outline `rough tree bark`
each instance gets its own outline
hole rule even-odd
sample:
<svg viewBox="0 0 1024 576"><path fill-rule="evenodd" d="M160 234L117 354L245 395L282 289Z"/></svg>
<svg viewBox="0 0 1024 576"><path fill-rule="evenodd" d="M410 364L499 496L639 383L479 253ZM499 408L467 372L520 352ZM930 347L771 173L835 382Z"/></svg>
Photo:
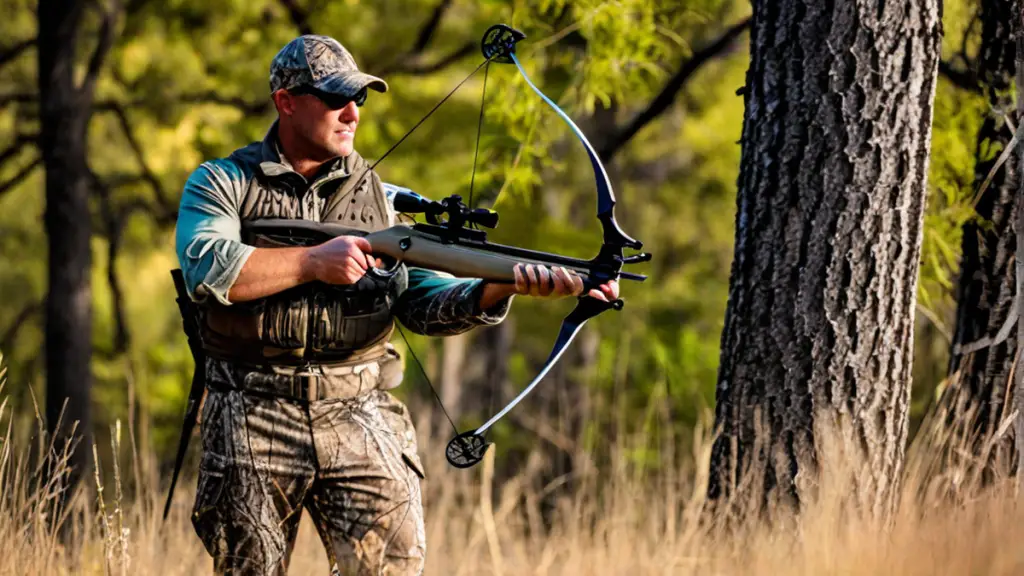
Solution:
<svg viewBox="0 0 1024 576"><path fill-rule="evenodd" d="M997 170L976 204L976 212L983 222L968 222L963 229L961 269L958 282L956 325L951 349L949 371L951 384L944 402L948 403L948 423L955 428L967 426L974 443L971 457L982 456L984 467L1001 477L1011 472L1015 464L1012 436L1005 436L993 444L991 440L1008 414L1012 399L1010 382L1017 340L1014 334L996 344L971 351L970 343L994 340L1013 310L1015 295L1014 255L1016 250L1016 235L1014 231L1020 160L1012 153L1001 168ZM979 189L1012 138L1012 131L999 113L1011 114L1013 99L1010 93L1015 73L1015 44L1011 29L1017 2L1004 0L982 0L980 7L982 35L977 64L977 73L992 109L979 130L975 174L975 190ZM962 437L961 431L947 436Z"/></svg>
<svg viewBox="0 0 1024 576"><path fill-rule="evenodd" d="M96 75L112 40L113 14L105 18L98 45L89 62L84 80L80 84L75 82L76 49L85 3L69 0L40 0L38 7L38 70L41 126L39 144L46 172L45 187L46 206L44 220L48 238L48 293L45 305L45 347L47 378L46 419L58 451L69 440L80 441L88 438L90 419L90 367L92 323L89 183L86 159L86 130L91 111ZM68 486L75 486L89 462L87 443L78 445L70 460Z"/></svg>
<svg viewBox="0 0 1024 576"><path fill-rule="evenodd" d="M1024 88L1024 2L1018 2L1012 21L1015 25L1014 35L1016 39L1016 63L1017 119L1024 118L1024 98L1020 97ZM1017 369L1014 373L1014 397L1013 404L1018 413L1014 421L1016 450L1019 455L1024 449L1024 371ZM1024 201L1017 199L1017 226L1016 283L1018 287L1024 286ZM1018 314L1017 348L1016 357L1020 358L1024 349L1024 314ZM1024 485L1024 467L1017 466L1017 485ZM1024 165L1024 146L1017 146L1018 166ZM1018 196L1024 196L1024 178L1018 178Z"/></svg>
<svg viewBox="0 0 1024 576"><path fill-rule="evenodd" d="M735 247L717 390L716 423L720 433L713 447L709 496L723 503L754 501L771 510L796 510L813 501L819 488L840 489L862 513L884 517L895 507L907 431L913 325L934 94L941 32L939 0L865 1L755 0L750 65L747 75Z"/></svg>

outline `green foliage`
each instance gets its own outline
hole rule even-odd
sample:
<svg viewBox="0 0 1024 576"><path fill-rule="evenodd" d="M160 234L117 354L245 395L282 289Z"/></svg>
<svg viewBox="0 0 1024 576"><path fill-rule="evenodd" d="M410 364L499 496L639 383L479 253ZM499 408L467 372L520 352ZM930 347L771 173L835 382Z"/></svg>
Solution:
<svg viewBox="0 0 1024 576"><path fill-rule="evenodd" d="M954 303L952 299L959 266L962 226L976 216L972 204L974 193L974 168L976 161L976 135L989 107L983 97L959 90L943 81L937 89L933 124L932 143L933 150L929 167L929 193L922 250L921 270L918 291L919 303L941 318L950 314Z"/></svg>
<svg viewBox="0 0 1024 576"><path fill-rule="evenodd" d="M268 65L275 52L298 33L288 10L279 0L131 2L119 23L119 36L103 68L89 131L89 166L109 185L111 209L123 219L115 268L129 340L127 351L116 351L116 306L108 275L109 234L98 197L91 217L94 223L95 395L97 430L133 410L153 426L149 442L167 455L177 430L193 364L182 335L168 270L176 266L172 227L163 216L175 208L183 181L199 163L261 138L275 116L268 102ZM686 85L671 108L620 150L610 168L619 200L618 215L624 229L644 241L656 260L638 270L651 276L645 284L623 282L626 313L605 315L587 329L600 334L598 365L586 385L609 406L619 406L636 428L651 427L650 403L667 404L678 431L688 430L712 404L732 254L735 191L744 101L734 93L744 82L748 52L744 35L728 54L705 65ZM479 38L488 25L504 21L528 33L518 53L531 78L569 113L597 145L646 107L683 60L750 12L747 3L730 0L519 0L452 3L423 55L409 56L420 28L435 8L436 0L347 0L335 2L298 2L314 31L339 37L367 72L434 63ZM502 217L493 240L590 258L598 240L592 174L585 153L566 127L529 89L512 67L496 65L487 68L484 123L473 193L477 204L497 207ZM959 229L968 218L976 133L983 103L944 84L938 89L920 294L922 305L946 317L959 255ZM23 315L26 319L10 342L1 342L15 380L40 389L46 239L41 229L43 176L39 171L0 197L0 337ZM378 168L384 178L433 197L469 192L484 71L479 72ZM430 73L391 72L389 93L373 95L362 111L357 148L369 159L381 155L478 64L475 53ZM517 333L509 366L515 388L529 379L547 352L560 318L572 304L518 299L513 312ZM0 105L0 149L38 129L34 102ZM35 93L35 50L0 66L0 94ZM34 2L7 0L0 32L7 44L35 33ZM970 12L965 2L946 2L945 24L948 55ZM0 182L31 163L38 152L30 145L0 166ZM98 34L99 20L93 11L81 42L90 49ZM590 436L600 443L601 423L616 416L610 413L597 420ZM403 394L423 394L410 376ZM421 352L433 344L416 337L411 344Z"/></svg>

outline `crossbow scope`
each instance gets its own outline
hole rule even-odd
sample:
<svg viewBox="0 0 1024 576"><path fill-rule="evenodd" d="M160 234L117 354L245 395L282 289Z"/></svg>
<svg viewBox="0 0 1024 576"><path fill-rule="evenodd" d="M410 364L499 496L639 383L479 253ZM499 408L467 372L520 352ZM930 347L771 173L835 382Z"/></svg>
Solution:
<svg viewBox="0 0 1024 576"><path fill-rule="evenodd" d="M393 204L396 211L403 213L423 213L430 224L441 225L451 229L463 228L472 225L481 226L492 229L498 225L498 215L495 211L483 208L471 209L464 204L460 195L453 195L438 201L430 200L410 191L398 191L393 200Z"/></svg>

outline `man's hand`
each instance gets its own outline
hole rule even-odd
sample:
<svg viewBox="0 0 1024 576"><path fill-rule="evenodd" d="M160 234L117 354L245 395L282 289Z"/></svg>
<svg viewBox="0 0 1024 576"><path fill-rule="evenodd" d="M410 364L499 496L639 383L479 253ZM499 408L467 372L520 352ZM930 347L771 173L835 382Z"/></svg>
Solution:
<svg viewBox="0 0 1024 576"><path fill-rule="evenodd" d="M485 284L481 298L480 307L485 310L491 308L503 299L515 294L539 297L554 297L577 296L583 293L583 280L578 274L563 267L552 267L530 264L519 264L514 268L515 284L493 283ZM618 281L612 280L588 292L588 296L607 302L618 298L619 292Z"/></svg>
<svg viewBox="0 0 1024 576"><path fill-rule="evenodd" d="M338 236L326 242L309 248L304 266L310 279L318 280L329 284L342 285L347 285L356 283L363 277L369 268L381 264L371 256L372 247L366 239L358 236Z"/></svg>

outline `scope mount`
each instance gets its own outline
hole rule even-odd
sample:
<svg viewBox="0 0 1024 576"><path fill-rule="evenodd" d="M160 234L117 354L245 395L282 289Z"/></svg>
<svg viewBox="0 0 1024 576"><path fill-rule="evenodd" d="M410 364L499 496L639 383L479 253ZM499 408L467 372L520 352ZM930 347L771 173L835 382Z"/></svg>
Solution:
<svg viewBox="0 0 1024 576"><path fill-rule="evenodd" d="M437 236L446 242L454 242L459 240L486 241L486 231L471 227L475 225L493 229L498 224L498 214L492 210L480 208L471 209L463 203L461 195L455 194L438 201L431 201L425 204L422 211L428 223L418 223L414 225L415 229Z"/></svg>

